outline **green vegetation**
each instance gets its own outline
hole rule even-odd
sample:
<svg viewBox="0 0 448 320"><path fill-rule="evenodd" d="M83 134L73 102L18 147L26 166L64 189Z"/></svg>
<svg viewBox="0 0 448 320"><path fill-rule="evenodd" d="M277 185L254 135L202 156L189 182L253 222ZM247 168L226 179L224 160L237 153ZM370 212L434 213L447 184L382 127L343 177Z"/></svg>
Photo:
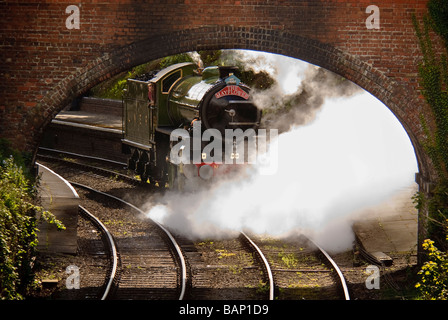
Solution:
<svg viewBox="0 0 448 320"><path fill-rule="evenodd" d="M426 208L428 212L428 221L427 228L429 237L434 240L426 239L422 247L428 254L427 259L419 273L421 279L416 286L424 299L447 299L448 273L447 250L448 236L448 63L447 59L448 43L448 2L444 0L429 0L428 5L429 15L424 15L423 28L414 16L414 25L424 59L419 67L419 72L421 80L422 93L430 108L432 113L431 121L421 115L421 120L427 139L424 146L435 167L438 176L438 180L430 197L420 194L415 197L418 209ZM442 45L434 44L431 36L434 31L440 37ZM439 46L443 50L438 50Z"/></svg>
<svg viewBox="0 0 448 320"><path fill-rule="evenodd" d="M430 300L448 300L448 257L446 253L439 250L434 246L434 241L428 239L424 241L423 246L424 250L428 253L428 260L422 267L418 274L420 275L421 279L415 286L419 291L422 298Z"/></svg>
<svg viewBox="0 0 448 320"><path fill-rule="evenodd" d="M121 100L122 98L123 91L125 88L127 79L152 71L158 68L160 63L163 61L160 60L156 60L137 66L130 70L126 72L121 73L115 76L108 80L101 83L90 90L89 95L94 97L108 99L112 99Z"/></svg>
<svg viewBox="0 0 448 320"><path fill-rule="evenodd" d="M424 17L423 24L423 30L414 16L414 24L423 55L423 60L419 68L421 80L422 93L432 112L433 121L429 121L421 114L421 119L427 138L424 146L436 169L438 177L438 182L434 190L434 195L429 199L425 199L423 195L417 196L417 203L419 208L427 206L429 213L429 222L428 227L429 235L434 238L436 245L445 245L446 231L448 215L448 104L448 71L447 50L448 42L445 41L444 53L436 53L431 36L431 30L446 30L448 26L448 20L446 15L448 8L448 1L432 0L428 2L429 14ZM439 33L443 40L447 33ZM445 13L445 18L441 18L440 13Z"/></svg>
<svg viewBox="0 0 448 320"><path fill-rule="evenodd" d="M9 144L4 140L0 140L0 299L23 299L24 295L33 281L31 263L34 257L37 240L36 215L40 214L48 222L57 224L59 228L64 228L60 222L56 220L53 215L35 204L35 196L36 190L33 186L30 172L26 169L27 157L20 154L9 148Z"/></svg>
<svg viewBox="0 0 448 320"><path fill-rule="evenodd" d="M186 62L194 62L193 56L187 53L184 53L175 55L156 60L137 66L126 72L121 73L91 89L88 95L95 97L121 100L123 89L125 89L126 81L127 79L142 75L151 72L163 69L177 63ZM255 89L266 89L273 85L275 81L267 73L262 71L257 73L252 70L245 70L244 65L237 61L233 63L239 68L239 76L243 82ZM226 64L225 59L222 54L222 50L208 50L206 51L199 51L198 54L205 67L209 66Z"/></svg>
<svg viewBox="0 0 448 320"><path fill-rule="evenodd" d="M246 65L238 58L231 57L224 55L222 50L217 50L215 51L198 51L200 57L204 64L204 67L217 65L219 66L230 65L238 67L238 71L237 75L241 80L244 83L249 86L253 89L264 90L269 88L276 82L268 73L264 71L256 72L251 69Z"/></svg>

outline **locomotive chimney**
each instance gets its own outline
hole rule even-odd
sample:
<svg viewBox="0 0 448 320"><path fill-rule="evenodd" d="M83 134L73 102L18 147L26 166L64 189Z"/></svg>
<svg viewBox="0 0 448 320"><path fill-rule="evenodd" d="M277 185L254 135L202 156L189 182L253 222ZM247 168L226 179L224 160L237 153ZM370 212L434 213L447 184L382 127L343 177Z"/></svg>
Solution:
<svg viewBox="0 0 448 320"><path fill-rule="evenodd" d="M221 66L219 67L220 77L222 79L226 78L231 74L233 74L237 72L238 71L238 67L234 66Z"/></svg>

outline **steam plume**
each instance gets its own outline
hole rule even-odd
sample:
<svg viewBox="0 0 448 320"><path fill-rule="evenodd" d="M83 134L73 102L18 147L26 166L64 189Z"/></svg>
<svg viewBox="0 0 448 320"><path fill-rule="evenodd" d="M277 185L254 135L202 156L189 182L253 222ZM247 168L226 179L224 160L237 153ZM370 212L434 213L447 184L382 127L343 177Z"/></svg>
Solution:
<svg viewBox="0 0 448 320"><path fill-rule="evenodd" d="M372 105L372 97L367 93L362 94L358 87L325 70L310 65L303 74L298 76L297 89L286 95L281 83L267 91L252 93L269 118L268 127L280 129L285 132L270 144L278 146L278 171L272 175L259 175L259 164L248 168L247 174L230 181L217 181L206 189L193 193L167 193L161 198L148 204L148 216L191 238L213 238L231 236L241 230L276 236L287 236L298 232L305 233L326 244L328 249L341 250L350 246L353 240L350 218L351 214L367 207L380 203L396 192L411 185L416 168L415 157L408 138L401 132L401 136L397 137L397 121L385 106ZM278 74L282 67L258 58L258 62L263 61L273 74Z"/></svg>
<svg viewBox="0 0 448 320"><path fill-rule="evenodd" d="M239 51L228 51L226 63L235 63L255 72L265 71L278 81L267 90L252 90L251 94L256 106L264 111L262 127L277 128L281 132L289 131L293 126L306 124L315 119L316 114L321 108L326 99L338 97L349 97L362 92L361 88L342 77L328 70L287 57L273 55L267 56L255 52Z"/></svg>

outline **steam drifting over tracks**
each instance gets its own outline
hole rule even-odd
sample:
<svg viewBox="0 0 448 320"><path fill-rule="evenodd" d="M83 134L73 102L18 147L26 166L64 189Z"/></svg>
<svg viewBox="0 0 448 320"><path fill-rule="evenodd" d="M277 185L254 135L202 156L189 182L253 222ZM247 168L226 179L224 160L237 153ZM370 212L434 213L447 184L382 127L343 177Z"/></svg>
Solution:
<svg viewBox="0 0 448 320"><path fill-rule="evenodd" d="M107 223L116 240L123 259L123 266L120 281L115 299L177 299L186 297L188 299L295 299L340 299L342 290L334 279L334 266L327 267L323 261L324 254L316 253L316 246L307 239L293 246L282 240L275 243L269 240L253 238L252 242L256 243L270 266L270 271L259 263L264 259L257 257L256 250L249 247L248 240L242 241L243 235L232 240L205 244L190 241L184 242L176 236L176 240L181 241L182 248L172 249L170 257L165 264L151 270L175 272L170 281L163 278L170 272L159 272L160 283L153 285L153 290L138 288L149 278L144 274L150 267L142 265L141 253L147 254L135 240L145 240L143 235L124 237L123 231L119 229L121 222L117 218L115 222L106 217L103 221ZM111 179L69 168L64 164L61 169L73 180L95 186L96 188L121 198L130 193L134 195L140 192L147 197L148 189ZM185 253L189 263L179 261L174 265L171 255L176 256L176 251ZM166 243L171 241L167 236L156 249L160 252L166 251ZM143 230L147 223L157 229L146 217L137 222ZM124 255L127 250L134 251L126 261ZM144 215L139 209L131 205L135 214ZM296 256L297 264L292 256L293 251L297 252ZM89 196L90 191L84 193L85 197ZM119 228L116 234L112 228ZM138 201L138 195L133 201ZM159 229L158 234L163 232Z"/></svg>

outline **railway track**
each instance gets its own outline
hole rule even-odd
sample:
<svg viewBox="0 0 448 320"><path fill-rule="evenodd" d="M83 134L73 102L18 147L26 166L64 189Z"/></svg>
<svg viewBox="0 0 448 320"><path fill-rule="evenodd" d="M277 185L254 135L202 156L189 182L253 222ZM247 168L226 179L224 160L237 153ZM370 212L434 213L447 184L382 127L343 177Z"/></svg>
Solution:
<svg viewBox="0 0 448 320"><path fill-rule="evenodd" d="M290 267L284 265L292 253L285 251L284 244L280 244L283 248L276 248L259 239L253 240L246 233L242 233L238 239L226 243L221 242L221 248L214 247L206 251L206 245L201 245L180 237L172 235L164 240L178 243L178 248L170 251L185 254L184 262L177 261L177 268L182 269L182 275L177 275L176 286L182 284L179 293L179 297L174 298L172 293L168 299L184 298L193 299L294 299L301 297L305 299L334 298L344 292L343 296L348 299L348 290L336 288L334 274L342 274L335 264L324 268L321 258L329 255L321 252L318 259L310 248L304 250L300 245L296 246L296 251L302 255L306 252L315 259L304 259L302 266ZM134 249L134 254L129 254L128 260L123 260L122 274L130 273L128 278L120 279L121 291L117 290L118 294L123 294L123 298L127 299L137 291L143 293L135 296L139 299L145 299L151 295L148 290L138 288L141 284L145 283L144 274L145 267L140 266L141 257L135 258L143 252L139 244L118 238L117 242L124 248L130 252ZM116 192L116 190L129 189L133 190L137 187L134 183L113 181L122 187L111 187L111 183L101 182L110 179L110 174L104 173L108 178L100 177L101 172L87 174L93 185L99 183L104 193L115 193L107 197L122 202L121 198L129 192ZM69 178L75 187L87 189L74 181L81 175L77 165L75 170L69 170ZM131 207L133 211L139 215L145 214L135 205L129 203L125 205ZM164 298L163 290L153 290L152 294L160 299ZM320 274L319 278L323 278L323 284L313 283L315 278L312 274ZM323 294L317 292L320 287L332 291L328 296L328 290ZM161 288L171 281L171 287L175 283L171 280L157 285ZM136 265L136 276L130 275L133 265ZM309 245L316 249L316 245L307 240ZM304 284L305 279L311 280L309 284ZM234 288L243 286L244 289L234 290ZM162 225L157 228L167 231ZM283 261L283 265L278 262L279 257ZM305 289L300 290L301 281ZM307 291L307 294L301 295L301 291ZM319 260L317 268L314 260ZM89 170L87 166L81 170ZM299 282L297 277L303 277ZM208 261L205 256L211 257Z"/></svg>
<svg viewBox="0 0 448 320"><path fill-rule="evenodd" d="M67 156L82 160L87 160L108 165L117 168L123 168L127 166L127 164L126 163L108 159L105 158L89 156L67 151L60 150L49 148L44 147L40 147L38 148L39 152L39 155L42 156L47 155L52 155L56 158L60 158L61 154L63 156Z"/></svg>
<svg viewBox="0 0 448 320"><path fill-rule="evenodd" d="M267 282L268 294L268 299L270 300L274 300L274 279L270 264L269 263L266 257L259 247L246 233L242 232L241 231L241 235L242 241L246 242L249 247L255 254L259 261L262 266L263 271Z"/></svg>
<svg viewBox="0 0 448 320"><path fill-rule="evenodd" d="M106 297L116 299L136 299L140 300L153 299L184 299L186 287L186 263L179 246L169 231L156 222L148 219L143 219L138 216L144 214L139 208L117 197L75 182L70 182L75 188L86 190L84 195L82 191L78 192L87 198L91 192L106 198L109 205L111 200L118 202L127 208L126 210L135 212L126 217L122 214L114 219L112 217L113 211L109 209L109 213L102 219L107 219L105 224L109 224L110 233L114 235L120 257L122 267L120 271L119 281L115 279L108 284L110 289L115 282L114 294ZM119 230L124 224L131 225L124 232ZM170 247L168 251L166 246Z"/></svg>
<svg viewBox="0 0 448 320"><path fill-rule="evenodd" d="M100 231L102 235L103 241L108 249L111 263L109 271L106 275L106 280L104 286L104 291L100 295L100 300L105 300L111 297L113 291L116 287L119 281L119 269L121 266L121 261L119 256L117 247L114 239L112 235L105 225L93 214L86 209L80 205L79 210L81 215L93 223Z"/></svg>
<svg viewBox="0 0 448 320"><path fill-rule="evenodd" d="M134 185L141 183L140 180L129 174L125 168L127 164L102 158L88 156L70 152L39 147L39 152L37 156L40 160L68 164L72 167L82 170L86 170L97 173L106 177L112 177L128 183Z"/></svg>
<svg viewBox="0 0 448 320"><path fill-rule="evenodd" d="M228 298L255 299L273 299L272 283L269 279L269 266L264 264L267 260L260 257L261 251L256 249L255 243L251 242L247 235L242 235L239 239L225 244L215 252L218 258L226 257L217 263L203 261L200 256L192 241L179 237L182 249L188 257L188 283L191 289L188 295L194 299L210 299L210 291L215 291L216 285L216 271L222 274L224 269L221 262L232 260L232 264L228 266L230 276L224 275L221 285L231 287L234 282L235 286L248 284L245 277L252 279L247 286L257 289L262 293L250 294L240 291L235 297L234 292L229 292ZM109 171L84 163L76 163L58 157L46 156L45 161L56 162L63 172L65 177L75 186L82 187L75 181L83 181L88 180L87 185L97 185L104 193L113 193L112 197L126 197L127 192L122 191L127 188L143 188L143 195L147 191L144 184L138 184L123 178L121 183L115 179ZM255 258L248 261L236 261L229 258L233 256L240 257L253 254ZM70 153L66 154L57 150L53 152L78 159L89 160L83 156ZM144 214L134 205L132 210L137 210L140 214ZM106 183L112 176L113 183ZM113 185L118 185L114 189ZM215 278L211 282L210 278ZM96 157L93 161L97 161Z"/></svg>
<svg viewBox="0 0 448 320"><path fill-rule="evenodd" d="M313 240L309 239L319 250L325 257L328 264L330 264L333 268L334 272L336 272L337 276L335 281L338 283L338 286L342 292L345 300L350 300L350 296L347 284L346 283L345 278L341 270L337 264L326 251L315 242Z"/></svg>
<svg viewBox="0 0 448 320"><path fill-rule="evenodd" d="M202 279L199 270L197 262L192 256L196 250L191 250L191 242L185 239L179 244L171 232L161 225L156 222L151 220L151 222L161 229L168 241L173 247L171 250L173 255L176 255L177 263L180 267L178 286L180 287L179 300L184 299L187 289L187 282L192 287L194 282L199 289L200 294L190 293L190 298L196 299L201 297L208 297L209 292L203 286L201 289L201 281L206 281L209 279ZM274 284L269 264L261 251L253 241L246 234L242 233L239 240L241 243L241 250L245 250L257 257L260 267L251 267L247 268L257 273L258 285L260 276L256 270L262 270L263 274L266 279L266 288L267 295L263 292L259 296L273 301ZM109 276L108 287L110 292L112 284L116 285L114 299L119 299L132 297L136 299L134 291L136 287L141 287L142 283L146 283L149 281L137 276L131 274L130 278L135 278L137 282L131 285L127 282L126 287L130 287L133 289L125 290L124 298L120 289L127 280L122 278L125 271L121 270L121 278L118 282L116 275L112 280L112 276ZM131 204L116 197L93 189L75 182L71 182L74 187L97 193L120 202L136 211L140 214L145 214L140 209ZM126 267L126 263L131 263L121 248L120 255L124 270ZM227 255L231 256L236 255L236 249L233 247L228 249ZM166 287L167 280L165 275L157 280L163 280L159 285ZM165 296L162 292L151 292L152 295L156 295L158 299ZM183 253L187 256L189 251L189 271L187 268L187 263ZM213 269L214 266L207 265L204 269ZM139 248L139 259L142 260L142 252ZM140 294L136 297L140 299L146 298ZM227 298L235 299L233 293ZM226 249L216 251L222 254ZM237 266L232 266L235 268L233 274L235 275ZM138 244L133 243L132 246L138 246ZM247 275L241 274L242 278ZM106 293L102 299L107 297ZM226 282L231 283L227 278ZM118 240L118 245L120 245L120 240ZM191 269L196 269L192 273ZM195 291L190 288L190 292ZM168 299L172 298L171 294Z"/></svg>
<svg viewBox="0 0 448 320"><path fill-rule="evenodd" d="M350 296L348 290L345 279L340 269L335 262L326 251L310 239L302 235L296 239L287 241L270 238L252 237L267 258L271 266L273 281L275 284L275 299L285 300L298 299L324 300L339 299L349 300Z"/></svg>
<svg viewBox="0 0 448 320"><path fill-rule="evenodd" d="M249 244L250 238L241 234L240 236L223 239L206 239L195 241L189 239L182 236L175 235L188 261L188 289L187 300L263 300L272 299L273 295L269 296L270 283L265 269L269 269L269 265L265 265L260 257L261 252L257 252L256 246L253 242Z"/></svg>

